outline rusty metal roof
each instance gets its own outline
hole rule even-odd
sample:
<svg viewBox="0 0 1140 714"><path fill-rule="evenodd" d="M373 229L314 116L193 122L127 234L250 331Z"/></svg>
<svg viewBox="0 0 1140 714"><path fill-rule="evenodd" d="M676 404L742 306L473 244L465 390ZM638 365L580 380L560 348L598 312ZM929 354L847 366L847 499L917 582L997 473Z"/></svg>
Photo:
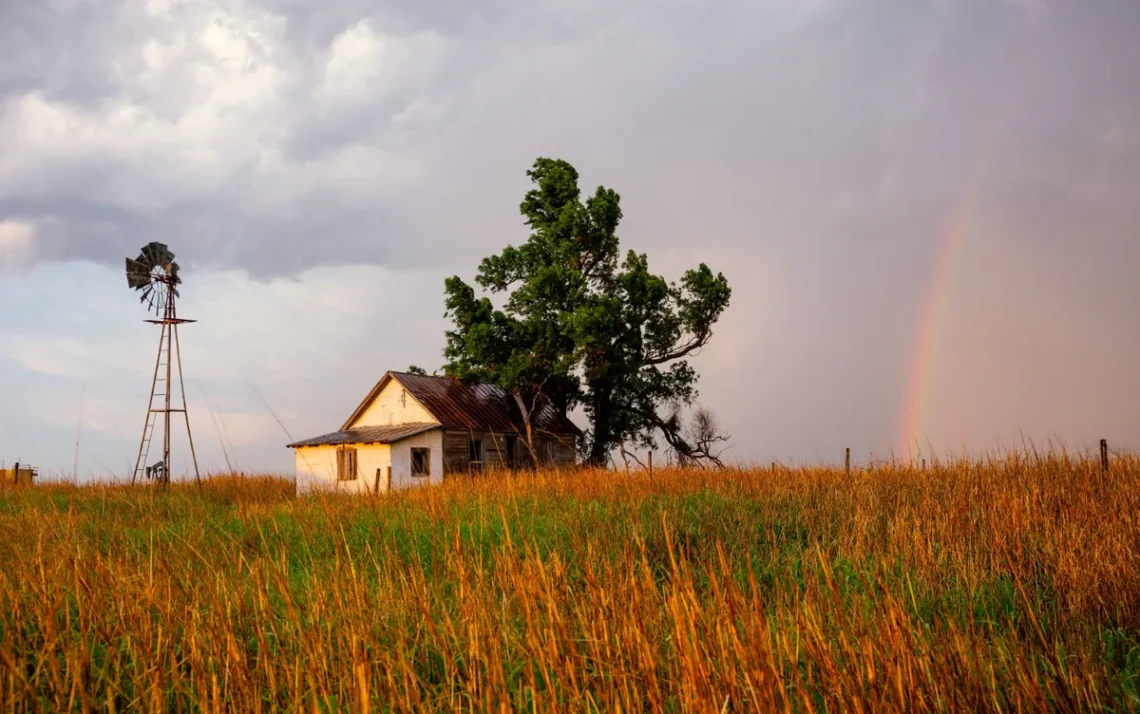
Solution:
<svg viewBox="0 0 1140 714"><path fill-rule="evenodd" d="M322 446L349 444L388 444L441 427L439 424L427 424L419 423L388 426L369 426L340 431L291 444L287 448Z"/></svg>
<svg viewBox="0 0 1140 714"><path fill-rule="evenodd" d="M357 419L392 378L398 381L443 427L451 429L482 430L505 432L523 432L525 428L516 404L506 391L496 386L485 384L466 384L456 379L399 372L388 372L344 425L347 426ZM544 403L532 418L532 425L536 432L560 436L579 436L582 432L565 414L549 403Z"/></svg>

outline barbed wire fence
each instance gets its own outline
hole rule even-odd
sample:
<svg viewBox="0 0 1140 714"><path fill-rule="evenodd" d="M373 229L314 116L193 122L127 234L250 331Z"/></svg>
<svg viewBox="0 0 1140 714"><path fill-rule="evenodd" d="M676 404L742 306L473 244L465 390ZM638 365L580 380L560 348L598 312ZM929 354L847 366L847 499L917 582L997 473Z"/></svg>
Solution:
<svg viewBox="0 0 1140 714"><path fill-rule="evenodd" d="M1132 458L1140 456L1140 449L1123 446L1114 445L1110 446L1107 439L1100 439L1100 451L1102 470L1106 475L1110 469L1110 456L1114 456L1118 458Z"/></svg>
<svg viewBox="0 0 1140 714"><path fill-rule="evenodd" d="M1117 456L1123 456L1140 455L1140 448L1134 448L1118 447L1109 445L1109 454Z"/></svg>
<svg viewBox="0 0 1140 714"><path fill-rule="evenodd" d="M1103 472L1107 474L1110 469L1110 460L1112 456L1120 459L1140 459L1140 448L1120 445L1110 445L1107 439L1100 439L1100 458ZM847 446L844 450L844 469L849 475L852 471L851 449ZM871 467L877 465L889 465L896 462L891 459L873 459L867 464ZM1091 460L1096 458L1096 450L1084 449L1079 452L1083 457ZM921 458L913 465L918 466L919 462L923 471L927 470L927 458ZM773 461L770 468L774 471L784 465L777 461ZM938 463L936 458L934 464Z"/></svg>

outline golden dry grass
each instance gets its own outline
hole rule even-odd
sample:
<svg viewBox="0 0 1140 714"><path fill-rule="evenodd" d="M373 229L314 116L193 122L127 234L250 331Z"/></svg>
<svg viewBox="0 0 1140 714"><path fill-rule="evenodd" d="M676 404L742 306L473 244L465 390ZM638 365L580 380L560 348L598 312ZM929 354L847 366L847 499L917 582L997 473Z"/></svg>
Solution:
<svg viewBox="0 0 1140 714"><path fill-rule="evenodd" d="M292 497L290 483L273 479L211 478L203 490L177 485L167 494L122 487L53 487L0 491L0 710L415 711L1046 711L1140 709L1140 461L1119 459L1106 476L1096 463L1057 456L942 465L926 471L887 466L852 474L823 469L659 471L652 476L591 472L457 480L433 489L372 498Z"/></svg>

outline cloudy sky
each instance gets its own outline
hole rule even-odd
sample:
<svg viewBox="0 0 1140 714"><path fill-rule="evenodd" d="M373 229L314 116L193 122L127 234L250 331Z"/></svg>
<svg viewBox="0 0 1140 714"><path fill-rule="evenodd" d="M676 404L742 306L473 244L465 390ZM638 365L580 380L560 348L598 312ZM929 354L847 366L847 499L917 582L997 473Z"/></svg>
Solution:
<svg viewBox="0 0 1140 714"><path fill-rule="evenodd" d="M1140 5L1134 0L437 0L0 0L0 460L34 462L45 471L72 472L82 409L79 474L124 476L137 448L157 336L122 277L122 261L152 239L168 242L185 268L182 313L201 321L182 330L188 394L204 469L224 468L223 442L235 469L287 472L293 463L283 428L298 439L334 430L385 369L441 364L443 278L471 274L480 257L526 237L517 209L535 156L565 157L580 170L586 189L605 183L624 197L623 244L649 253L652 267L672 278L701 260L724 272L734 287L733 304L697 365L703 374L701 395L733 437L732 457L742 461L834 461L848 445L857 457L910 453L915 444L944 453L1052 439L1080 448L1103 438L1140 449Z"/></svg>

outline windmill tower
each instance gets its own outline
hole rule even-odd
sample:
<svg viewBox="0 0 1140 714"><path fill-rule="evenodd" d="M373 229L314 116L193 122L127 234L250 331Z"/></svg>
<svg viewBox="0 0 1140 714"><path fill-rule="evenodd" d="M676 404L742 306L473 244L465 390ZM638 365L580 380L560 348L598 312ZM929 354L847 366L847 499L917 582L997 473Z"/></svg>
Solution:
<svg viewBox="0 0 1140 714"><path fill-rule="evenodd" d="M181 414L184 419L196 481L199 476L186 402L178 334L178 326L196 321L178 318L176 310L176 300L179 296L177 286L181 284L178 265L174 260L174 255L165 244L154 242L147 244L136 259L126 258L126 272L129 287L141 293L140 301L159 318L145 321L162 327L146 417L138 455L132 477L132 485L141 477L152 479L165 486L170 483L171 414ZM151 447L160 415L162 419L162 460L148 466Z"/></svg>

